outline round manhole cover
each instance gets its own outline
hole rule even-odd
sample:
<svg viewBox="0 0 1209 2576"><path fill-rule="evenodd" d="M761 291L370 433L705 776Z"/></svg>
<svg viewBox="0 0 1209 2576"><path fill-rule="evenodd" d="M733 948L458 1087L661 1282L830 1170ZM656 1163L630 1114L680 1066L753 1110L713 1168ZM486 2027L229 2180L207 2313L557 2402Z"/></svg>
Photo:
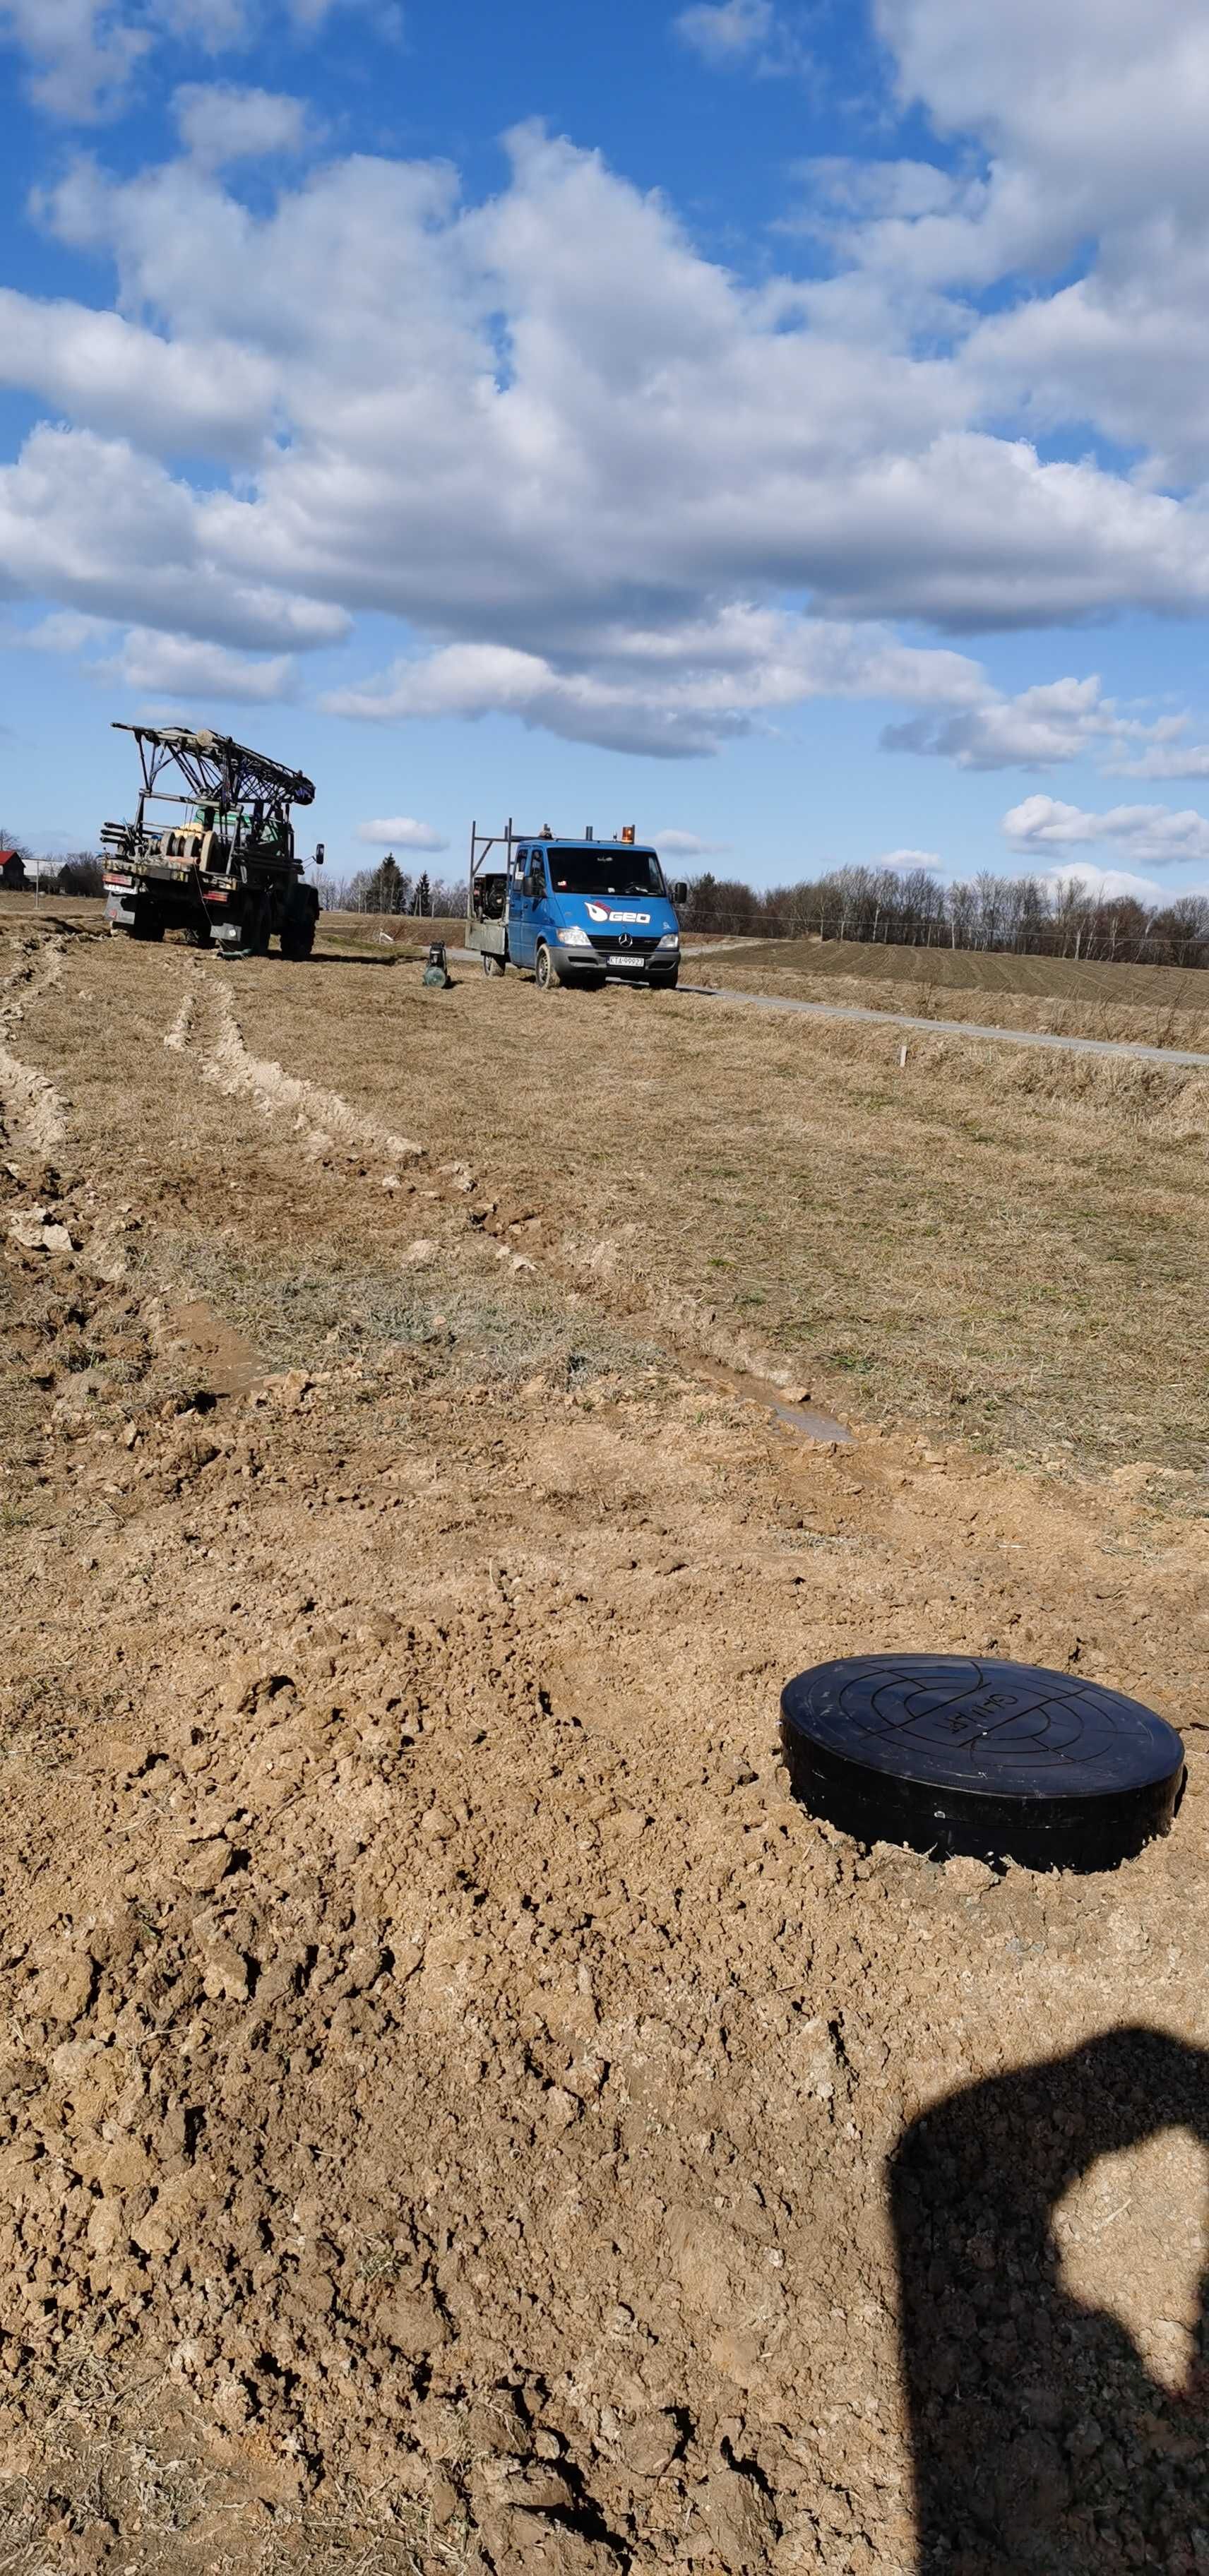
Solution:
<svg viewBox="0 0 1209 2576"><path fill-rule="evenodd" d="M829 1662L795 1677L782 1691L782 1743L795 1793L814 1811L862 1841L887 1840L942 1854L964 1853L1041 1868L1099 1869L1113 1866L1170 1826L1184 1777L1183 1743L1171 1725L1137 1702L1079 1677L1006 1661L925 1655L882 1655Z"/></svg>

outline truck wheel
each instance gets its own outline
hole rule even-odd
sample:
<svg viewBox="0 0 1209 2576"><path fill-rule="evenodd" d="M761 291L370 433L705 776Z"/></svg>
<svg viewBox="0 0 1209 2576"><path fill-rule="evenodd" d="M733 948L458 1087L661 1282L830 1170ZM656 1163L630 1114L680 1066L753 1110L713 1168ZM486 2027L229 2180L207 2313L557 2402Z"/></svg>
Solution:
<svg viewBox="0 0 1209 2576"><path fill-rule="evenodd" d="M537 947L535 966L535 980L539 990L546 991L551 990L557 980L552 954L546 943L542 942Z"/></svg>
<svg viewBox="0 0 1209 2576"><path fill-rule="evenodd" d="M130 935L136 940L143 942L163 942L166 927L161 916L144 913L136 916L130 926Z"/></svg>
<svg viewBox="0 0 1209 2576"><path fill-rule="evenodd" d="M504 961L496 955L484 952L482 956L482 968L484 975L490 978L502 977L505 971Z"/></svg>
<svg viewBox="0 0 1209 2576"><path fill-rule="evenodd" d="M185 927L183 934L185 944L195 949L206 949L212 945L212 934L209 922L201 925L192 924Z"/></svg>
<svg viewBox="0 0 1209 2576"><path fill-rule="evenodd" d="M303 961L311 956L314 944L314 920L309 918L304 921L295 921L283 927L280 940L282 958L292 961Z"/></svg>

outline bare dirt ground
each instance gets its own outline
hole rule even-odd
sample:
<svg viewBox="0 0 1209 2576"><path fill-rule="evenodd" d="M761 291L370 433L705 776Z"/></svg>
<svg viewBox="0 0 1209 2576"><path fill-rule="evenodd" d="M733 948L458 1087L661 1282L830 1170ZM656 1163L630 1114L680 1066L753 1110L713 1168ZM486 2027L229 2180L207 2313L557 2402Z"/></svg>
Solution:
<svg viewBox="0 0 1209 2576"><path fill-rule="evenodd" d="M1200 2276L1205 2258L1207 2104L1203 1297L1206 1105L1196 1086L1047 1075L1048 1089L943 1046L906 1091L852 1035L718 1024L706 1005L472 983L430 995L408 967L219 965L171 946L143 951L11 908L0 923L4 1226L5 1899L0 1971L0 2569L481 2576L758 2575L1204 2568L1209 2562ZM1190 1784L1173 1836L1112 1877L1048 1879L849 1845L786 1800L775 1736L781 1679L825 1655L923 1645L1035 1658L1136 1692L1186 1729ZM844 1403L851 1446L799 1443L709 1373L738 1355ZM1014 1392L973 1426L957 1399L1007 1346ZM837 1318L866 1369L836 1363Z"/></svg>

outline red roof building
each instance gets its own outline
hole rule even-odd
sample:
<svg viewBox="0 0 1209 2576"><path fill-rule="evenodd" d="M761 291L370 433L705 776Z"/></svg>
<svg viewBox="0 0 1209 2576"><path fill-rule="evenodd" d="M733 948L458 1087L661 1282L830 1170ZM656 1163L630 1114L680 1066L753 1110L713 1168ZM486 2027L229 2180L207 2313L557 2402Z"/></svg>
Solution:
<svg viewBox="0 0 1209 2576"><path fill-rule="evenodd" d="M24 890L27 883L26 869L20 853L15 850L0 850L0 883L6 890Z"/></svg>

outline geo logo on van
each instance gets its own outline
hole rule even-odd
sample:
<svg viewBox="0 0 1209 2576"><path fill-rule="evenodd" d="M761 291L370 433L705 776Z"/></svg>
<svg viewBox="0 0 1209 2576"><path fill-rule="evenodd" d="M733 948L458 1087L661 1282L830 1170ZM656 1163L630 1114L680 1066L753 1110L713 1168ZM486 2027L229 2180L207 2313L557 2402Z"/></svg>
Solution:
<svg viewBox="0 0 1209 2576"><path fill-rule="evenodd" d="M589 899L586 906L590 919L597 922L605 922L635 924L650 924L651 916L646 912L609 908Z"/></svg>

